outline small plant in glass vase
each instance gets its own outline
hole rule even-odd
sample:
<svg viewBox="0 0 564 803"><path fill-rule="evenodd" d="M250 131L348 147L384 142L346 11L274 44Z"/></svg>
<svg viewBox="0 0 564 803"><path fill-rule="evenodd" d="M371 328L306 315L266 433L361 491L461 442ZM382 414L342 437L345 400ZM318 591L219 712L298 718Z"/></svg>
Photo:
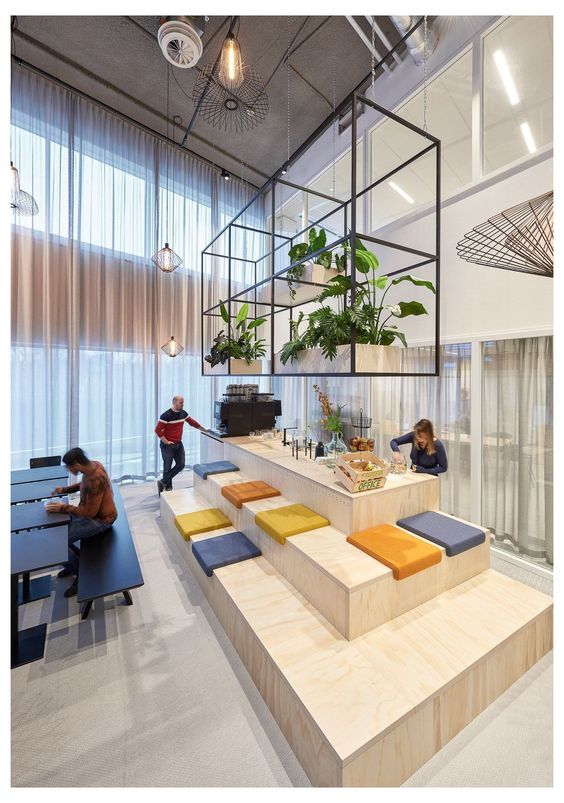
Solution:
<svg viewBox="0 0 564 803"><path fill-rule="evenodd" d="M290 248L288 255L291 263L295 262L319 251L325 247L327 240L327 235L325 230L321 226L318 233L315 227L309 230L308 237L308 242L297 243ZM286 275L291 300L295 299L297 286L303 278L308 263L303 262L290 268ZM330 250L323 251L313 258L312 265L320 265L326 270L330 270L332 266L332 254ZM336 264L336 269L340 271L345 268Z"/></svg>
<svg viewBox="0 0 564 803"><path fill-rule="evenodd" d="M334 405L329 399L327 394L323 392L317 384L313 384L313 388L317 395L322 410L321 426L322 430L332 433L332 439L325 448L327 458L326 463L329 467L333 467L339 454L347 452L347 447L343 439L343 429L344 423L341 417L342 411L346 405Z"/></svg>
<svg viewBox="0 0 564 803"><path fill-rule="evenodd" d="M219 307L222 320L227 324L229 335L222 329L214 338L210 352L204 359L212 367L226 364L229 358L243 361L250 366L255 360L259 360L266 355L266 349L265 340L258 338L256 329L267 321L263 316L248 320L249 304L245 303L240 307L235 320L235 328L231 324L228 312L223 301L220 301Z"/></svg>

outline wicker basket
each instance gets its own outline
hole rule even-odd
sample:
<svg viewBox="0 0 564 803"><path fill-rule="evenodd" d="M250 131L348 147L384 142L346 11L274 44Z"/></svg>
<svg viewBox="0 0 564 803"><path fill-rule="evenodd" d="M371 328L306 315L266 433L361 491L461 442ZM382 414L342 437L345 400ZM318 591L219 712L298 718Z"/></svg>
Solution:
<svg viewBox="0 0 564 803"><path fill-rule="evenodd" d="M372 452L357 453L349 452L338 456L334 472L337 480L348 490L352 493L378 489L384 487L389 469L388 464L379 458ZM366 470L366 466L370 461L375 467L370 470Z"/></svg>

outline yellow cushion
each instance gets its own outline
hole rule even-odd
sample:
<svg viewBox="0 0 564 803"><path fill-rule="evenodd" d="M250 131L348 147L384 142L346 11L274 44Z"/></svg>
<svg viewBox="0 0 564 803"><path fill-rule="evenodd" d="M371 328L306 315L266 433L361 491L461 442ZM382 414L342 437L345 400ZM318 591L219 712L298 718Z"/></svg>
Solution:
<svg viewBox="0 0 564 803"><path fill-rule="evenodd" d="M385 524L354 533L347 537L347 541L393 570L393 575L396 580L400 580L439 563L442 558L442 550L428 543L393 525Z"/></svg>
<svg viewBox="0 0 564 803"><path fill-rule="evenodd" d="M230 526L231 522L227 518L219 509L212 508L179 515L175 517L175 525L185 540L189 540L192 535L214 530L218 528Z"/></svg>
<svg viewBox="0 0 564 803"><path fill-rule="evenodd" d="M255 515L256 524L279 543L284 544L287 537L330 525L329 520L300 504L294 504L262 512Z"/></svg>

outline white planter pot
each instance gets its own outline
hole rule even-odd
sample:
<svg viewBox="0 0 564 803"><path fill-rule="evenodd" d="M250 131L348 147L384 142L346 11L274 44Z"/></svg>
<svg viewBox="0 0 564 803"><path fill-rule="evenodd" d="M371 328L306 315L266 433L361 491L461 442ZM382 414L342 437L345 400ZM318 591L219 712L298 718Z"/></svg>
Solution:
<svg viewBox="0 0 564 803"><path fill-rule="evenodd" d="M276 303L284 305L291 305L300 304L306 301L315 299L322 291L323 287L305 284L300 281L292 281L292 288L295 292L294 298L292 299L287 281L284 277L283 279L277 279L275 283L275 299ZM335 267L327 268L317 263L304 263L303 267L304 269L302 277L303 282L312 282L316 285L327 285L329 281L339 273Z"/></svg>
<svg viewBox="0 0 564 803"><path fill-rule="evenodd" d="M253 360L249 365L245 360L232 358L230 361L231 375L261 375L264 373L268 374L270 370L269 360ZM229 371L228 364L222 365L217 365L211 368L208 362L204 362L204 375L219 376L227 376Z"/></svg>
<svg viewBox="0 0 564 803"><path fill-rule="evenodd" d="M304 373L319 374L350 373L351 367L350 353L351 349L350 345L337 346L337 357L331 361L324 358L320 348L306 349L299 353L296 361L292 362L288 361L285 366L281 364L279 354L275 354L275 373L286 374ZM356 344L356 373L399 373L401 368L401 348L392 346L377 346L361 344Z"/></svg>

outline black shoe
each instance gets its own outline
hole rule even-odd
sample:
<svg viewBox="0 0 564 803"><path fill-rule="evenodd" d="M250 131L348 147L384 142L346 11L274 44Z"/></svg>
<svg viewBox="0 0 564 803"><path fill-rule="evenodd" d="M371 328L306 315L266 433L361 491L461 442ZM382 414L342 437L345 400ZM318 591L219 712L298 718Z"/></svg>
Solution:
<svg viewBox="0 0 564 803"><path fill-rule="evenodd" d="M165 487L162 482L163 481L157 480L157 487L159 496L165 488Z"/></svg>
<svg viewBox="0 0 564 803"><path fill-rule="evenodd" d="M67 598L69 598L77 595L78 579L79 578L75 578L75 579L70 587L65 590L64 595Z"/></svg>
<svg viewBox="0 0 564 803"><path fill-rule="evenodd" d="M68 567L64 567L63 569L58 572L57 576L58 578L62 578L70 576L76 576L77 573L76 570L72 569Z"/></svg>
<svg viewBox="0 0 564 803"><path fill-rule="evenodd" d="M173 489L172 485L168 486L163 489L168 492L168 491L172 491Z"/></svg>

